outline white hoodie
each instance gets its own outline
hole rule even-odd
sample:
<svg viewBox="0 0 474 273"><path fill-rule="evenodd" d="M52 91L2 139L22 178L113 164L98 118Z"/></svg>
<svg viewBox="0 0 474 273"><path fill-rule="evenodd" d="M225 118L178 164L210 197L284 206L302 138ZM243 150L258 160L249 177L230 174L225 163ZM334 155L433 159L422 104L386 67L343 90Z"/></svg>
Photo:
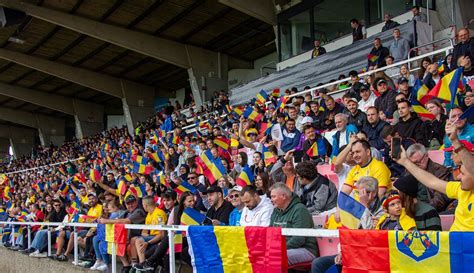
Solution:
<svg viewBox="0 0 474 273"><path fill-rule="evenodd" d="M260 202L254 209L250 210L246 207L244 207L242 213L240 221L240 226L259 226L268 227L270 224L270 220L272 213L274 209L272 204L270 200L264 195L260 196L261 200Z"/></svg>

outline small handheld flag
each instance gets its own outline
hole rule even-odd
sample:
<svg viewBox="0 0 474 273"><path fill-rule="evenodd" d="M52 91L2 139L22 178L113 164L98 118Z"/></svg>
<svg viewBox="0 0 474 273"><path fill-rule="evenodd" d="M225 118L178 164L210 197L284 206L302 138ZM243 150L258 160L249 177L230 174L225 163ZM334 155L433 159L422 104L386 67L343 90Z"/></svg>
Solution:
<svg viewBox="0 0 474 273"><path fill-rule="evenodd" d="M186 225L202 225L202 224L206 218L206 216L202 214L198 211L192 208L188 208L190 207L186 208L185 208L181 217L181 224Z"/></svg>

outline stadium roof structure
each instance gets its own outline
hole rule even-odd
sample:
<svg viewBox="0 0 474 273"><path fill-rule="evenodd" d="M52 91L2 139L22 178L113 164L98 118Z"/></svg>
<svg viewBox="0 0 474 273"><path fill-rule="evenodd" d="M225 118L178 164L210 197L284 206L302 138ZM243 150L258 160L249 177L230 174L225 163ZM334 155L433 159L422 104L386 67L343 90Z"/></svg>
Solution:
<svg viewBox="0 0 474 273"><path fill-rule="evenodd" d="M0 29L0 89L13 89L17 87L35 90L51 96L58 95L104 105L107 113L114 112L121 108L122 102L119 96L112 95L47 72L47 68L43 69L26 65L29 59L52 62L99 73L108 77L123 79L152 88L157 92L170 92L188 86L188 73L185 65L176 65L122 46L74 30L48 21L37 16L32 16L26 11L27 17L19 24ZM39 0L13 1L1 0L0 5L13 8L20 2L49 11L55 11L86 19L90 22L102 23L159 38L175 43L189 45L205 50L224 53L241 65L252 61L275 51L275 35L272 25L250 16L215 0L99 0ZM63 112L44 107L10 96L0 95L0 109L14 109L61 118L68 116Z"/></svg>

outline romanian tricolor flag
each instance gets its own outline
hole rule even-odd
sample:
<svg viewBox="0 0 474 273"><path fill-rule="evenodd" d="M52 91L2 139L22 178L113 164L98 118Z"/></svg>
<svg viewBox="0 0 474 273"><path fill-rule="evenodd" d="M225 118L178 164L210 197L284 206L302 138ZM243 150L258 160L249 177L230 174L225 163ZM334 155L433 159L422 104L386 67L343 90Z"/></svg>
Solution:
<svg viewBox="0 0 474 273"><path fill-rule="evenodd" d="M238 106L233 108L233 112L235 112L239 117L243 114L244 110L243 106Z"/></svg>
<svg viewBox="0 0 474 273"><path fill-rule="evenodd" d="M288 263L286 254L285 239L282 235L281 228L271 227L244 227L204 226L190 226L187 232L189 244L189 251L192 258L193 271L196 273L209 272L244 272L248 273L257 272L287 272Z"/></svg>
<svg viewBox="0 0 474 273"><path fill-rule="evenodd" d="M356 200L345 193L341 191L338 197L338 205L340 213L340 217L342 225L350 229L358 229L360 225L362 218L370 217L370 211L364 206Z"/></svg>
<svg viewBox="0 0 474 273"><path fill-rule="evenodd" d="M319 156L319 153L317 141L315 141L312 145L306 152L307 155L311 158Z"/></svg>
<svg viewBox="0 0 474 273"><path fill-rule="evenodd" d="M129 188L127 193L126 196L128 196L128 194L131 194L138 198L143 198L146 194L146 192L145 185L138 185L140 186L131 185Z"/></svg>
<svg viewBox="0 0 474 273"><path fill-rule="evenodd" d="M174 236L173 240L175 253L180 253L182 252L183 236L183 232L181 231L176 231L174 235Z"/></svg>
<svg viewBox="0 0 474 273"><path fill-rule="evenodd" d="M157 152L148 152L148 157L158 163L162 162Z"/></svg>
<svg viewBox="0 0 474 273"><path fill-rule="evenodd" d="M8 186L7 185L4 189L3 195L3 199L4 201L8 201L11 200L11 196L10 187Z"/></svg>
<svg viewBox="0 0 474 273"><path fill-rule="evenodd" d="M276 155L271 152L265 145L263 145L262 152L264 158L265 166L268 166L276 162L277 160L277 159Z"/></svg>
<svg viewBox="0 0 474 273"><path fill-rule="evenodd" d="M96 183L101 181L101 176L100 171L94 168L93 168L89 170L91 171L90 172L89 177L91 181L96 182Z"/></svg>
<svg viewBox="0 0 474 273"><path fill-rule="evenodd" d="M73 178L74 181L76 181L84 183L86 182L86 179L83 173L76 173Z"/></svg>
<svg viewBox="0 0 474 273"><path fill-rule="evenodd" d="M224 137L220 136L214 139L214 143L218 146L225 150L228 150L230 146L230 140Z"/></svg>
<svg viewBox="0 0 474 273"><path fill-rule="evenodd" d="M138 163L139 162L134 162L133 165L133 172L141 174L143 174L147 175L151 173L154 169L152 166L150 166Z"/></svg>
<svg viewBox="0 0 474 273"><path fill-rule="evenodd" d="M457 273L474 272L473 254L474 236L474 232L450 232L428 231L412 231L414 232L400 231L362 230L351 230L339 229L341 247L342 253L357 253L357 255L342 255L343 271L345 273L375 272L380 273L418 273L422 272L437 273Z"/></svg>
<svg viewBox="0 0 474 273"><path fill-rule="evenodd" d="M272 96L277 98L280 97L280 89L278 88L274 88L276 89L273 89L271 94Z"/></svg>
<svg viewBox="0 0 474 273"><path fill-rule="evenodd" d="M171 140L171 143L177 145L180 143L180 137L174 134L173 135L173 136Z"/></svg>
<svg viewBox="0 0 474 273"><path fill-rule="evenodd" d="M166 182L166 178L164 174L163 173L164 172L159 173L157 176L157 180L160 184L165 186L168 187L169 185L170 184Z"/></svg>
<svg viewBox="0 0 474 273"><path fill-rule="evenodd" d="M243 114L245 118L248 118L256 122L258 122L262 119L263 115L259 113L255 110L254 109L250 104L246 109L244 113Z"/></svg>
<svg viewBox="0 0 474 273"><path fill-rule="evenodd" d="M125 254L127 238L128 234L124 224L97 224L97 234L99 242L99 249L102 254L112 254L112 245L115 243L116 255L120 256L124 256Z"/></svg>
<svg viewBox="0 0 474 273"><path fill-rule="evenodd" d="M420 101L423 105L427 103L430 99L435 98L441 99L446 102L450 102L451 106L458 105L457 97L456 95L459 89L463 89L464 88L461 80L462 78L463 67L456 69L442 77L438 82L433 89L428 92Z"/></svg>
<svg viewBox="0 0 474 273"><path fill-rule="evenodd" d="M228 104L226 104L224 109L225 113L230 114L232 111L232 107Z"/></svg>
<svg viewBox="0 0 474 273"><path fill-rule="evenodd" d="M207 122L203 122L205 121L199 123L199 128L202 129L207 129L207 131L211 131L212 130L212 126Z"/></svg>
<svg viewBox="0 0 474 273"><path fill-rule="evenodd" d="M413 92L412 96L413 98L412 103L415 98L418 102L422 100L422 99L429 91L428 87L422 83L423 82L419 79L417 79L413 87Z"/></svg>
<svg viewBox="0 0 474 273"><path fill-rule="evenodd" d="M201 154L200 158L204 164L206 169L210 171L209 175L207 177L209 180L211 184L212 184L227 173L225 168L220 159L214 159L210 150L207 150Z"/></svg>
<svg viewBox="0 0 474 273"><path fill-rule="evenodd" d="M92 223L97 220L97 217L85 215L86 214L76 214L73 218L73 222L78 223Z"/></svg>
<svg viewBox="0 0 474 273"><path fill-rule="evenodd" d="M173 189L174 191L180 195L185 192L189 191L194 194L195 192L196 194L197 190L194 186L190 184L186 181L182 181L178 186Z"/></svg>
<svg viewBox="0 0 474 273"><path fill-rule="evenodd" d="M376 62L378 60L379 56L372 54L368 54L367 57L368 60L372 62Z"/></svg>
<svg viewBox="0 0 474 273"><path fill-rule="evenodd" d="M242 187L244 187L253 183L254 179L253 173L248 165L245 165L239 175L235 181L236 184Z"/></svg>
<svg viewBox="0 0 474 273"><path fill-rule="evenodd" d="M68 194L69 190L69 185L66 183L62 183L60 187L59 188L60 191L63 196L66 196Z"/></svg>
<svg viewBox="0 0 474 273"><path fill-rule="evenodd" d="M258 103L264 105L262 104L266 104L265 103L268 98L268 94L264 91L266 90L261 90L257 95L257 97L256 95L257 101Z"/></svg>
<svg viewBox="0 0 474 273"><path fill-rule="evenodd" d="M289 96L281 96L278 101L277 107L276 108L280 110L283 110L289 98L287 97Z"/></svg>
<svg viewBox="0 0 474 273"><path fill-rule="evenodd" d="M130 174L128 173L123 176L123 177L126 181L130 182L133 181L133 176Z"/></svg>
<svg viewBox="0 0 474 273"><path fill-rule="evenodd" d="M58 170L61 174L66 176L67 174L66 168L62 163L60 166L59 164Z"/></svg>
<svg viewBox="0 0 474 273"><path fill-rule="evenodd" d="M202 214L198 211L192 208L188 207L189 208L185 208L183 212L180 220L182 225L186 225L190 226L195 225L202 225L202 224L206 218L206 216Z"/></svg>
<svg viewBox="0 0 474 273"><path fill-rule="evenodd" d="M119 193L121 195L125 195L127 191L127 186L124 180L122 179L118 179L120 180L116 180L117 189L117 193Z"/></svg>
<svg viewBox="0 0 474 273"><path fill-rule="evenodd" d="M444 64L442 59L439 59L437 65L438 63L438 70L437 68L438 74L440 74L441 75L445 70Z"/></svg>

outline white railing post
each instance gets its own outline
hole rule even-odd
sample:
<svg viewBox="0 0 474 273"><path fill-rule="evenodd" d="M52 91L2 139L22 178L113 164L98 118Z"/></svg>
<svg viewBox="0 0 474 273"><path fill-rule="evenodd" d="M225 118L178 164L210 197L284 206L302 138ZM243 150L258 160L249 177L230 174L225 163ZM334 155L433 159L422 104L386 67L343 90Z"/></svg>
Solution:
<svg viewBox="0 0 474 273"><path fill-rule="evenodd" d="M111 271L112 273L116 273L116 247L115 243L112 243L112 247L111 262Z"/></svg>
<svg viewBox="0 0 474 273"><path fill-rule="evenodd" d="M78 245L77 228L78 227L74 226L74 234L73 232L74 240L74 260L76 267L78 263Z"/></svg>
<svg viewBox="0 0 474 273"><path fill-rule="evenodd" d="M28 226L28 234L27 232L28 236L28 249L32 248L31 247L31 226Z"/></svg>
<svg viewBox="0 0 474 273"><path fill-rule="evenodd" d="M176 270L175 269L176 264L175 259L175 251L174 240L174 236L175 232L173 230L169 230L168 232L169 246L169 267L170 273L175 273Z"/></svg>
<svg viewBox="0 0 474 273"><path fill-rule="evenodd" d="M48 257L51 256L51 227L48 227L47 230L47 238L48 254L47 252Z"/></svg>
<svg viewBox="0 0 474 273"><path fill-rule="evenodd" d="M12 228L11 239L11 245L12 247L15 246L15 225L12 224Z"/></svg>

